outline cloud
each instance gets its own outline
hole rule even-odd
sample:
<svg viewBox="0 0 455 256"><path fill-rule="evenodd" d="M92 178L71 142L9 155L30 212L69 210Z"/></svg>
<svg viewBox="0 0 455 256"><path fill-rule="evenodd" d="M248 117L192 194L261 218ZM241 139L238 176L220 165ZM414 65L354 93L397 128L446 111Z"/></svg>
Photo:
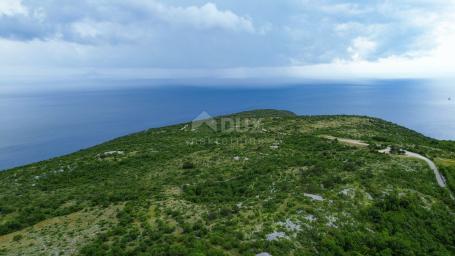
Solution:
<svg viewBox="0 0 455 256"><path fill-rule="evenodd" d="M0 0L0 69L10 71L18 76L25 76L28 71L45 69L64 69L66 74L100 74L145 77L153 73L153 78L178 76L183 77L297 77L390 76L437 76L447 74L454 65L455 25L455 0L410 0L392 1L382 0L368 1L346 0L292 0L274 1L252 0L247 1L237 0L226 1L218 0L98 0ZM54 72L44 72L50 76Z"/></svg>
<svg viewBox="0 0 455 256"><path fill-rule="evenodd" d="M354 60L362 60L369 57L376 50L377 46L376 42L367 38L363 37L356 37L352 42L351 46L349 46L347 50L351 55L351 59Z"/></svg>
<svg viewBox="0 0 455 256"><path fill-rule="evenodd" d="M106 44L111 44L134 43L139 40L148 41L152 32L148 28L139 27L135 24L122 24L109 21L98 21L91 19L85 19L71 23L68 27L68 30L62 35L57 34L57 38L60 36L66 41L84 44L97 44L101 45ZM126 34L125 31L129 31Z"/></svg>
<svg viewBox="0 0 455 256"><path fill-rule="evenodd" d="M17 15L21 15L26 16L28 15L28 11L26 7L23 6L21 0L3 0L1 1L0 2L0 17L4 16L9 17Z"/></svg>
<svg viewBox="0 0 455 256"><path fill-rule="evenodd" d="M83 0L71 3L66 0L60 1L52 0L40 2L29 0L25 6L20 0L1 0L0 5L0 37L18 40L52 40L57 39L81 43L107 44L147 40L152 34L164 29L176 29L219 30L245 32L252 33L256 30L250 17L238 15L231 11L219 9L216 4L208 2L202 5L176 6L165 4L159 1L135 0L126 2L118 0L108 1L95 1Z"/></svg>
<svg viewBox="0 0 455 256"><path fill-rule="evenodd" d="M162 20L170 24L185 26L188 26L200 29L207 29L218 28L230 30L238 30L250 32L254 32L255 29L251 20L249 17L242 17L237 15L231 11L227 10L223 11L217 8L216 4L210 2L200 6L178 7L165 5L156 1L152 1L146 4L146 5L153 14Z"/></svg>
<svg viewBox="0 0 455 256"><path fill-rule="evenodd" d="M325 3L318 6L324 12L328 14L335 15L359 15L368 13L372 11L372 9L367 7L361 6L357 4L353 3L345 3L329 4Z"/></svg>

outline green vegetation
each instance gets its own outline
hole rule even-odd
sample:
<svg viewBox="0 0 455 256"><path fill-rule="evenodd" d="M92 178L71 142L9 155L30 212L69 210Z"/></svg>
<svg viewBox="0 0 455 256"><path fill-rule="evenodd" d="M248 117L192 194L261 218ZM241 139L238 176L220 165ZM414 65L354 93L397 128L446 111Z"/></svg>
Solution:
<svg viewBox="0 0 455 256"><path fill-rule="evenodd" d="M434 159L446 177L450 189L455 190L455 142L434 140L402 127L375 118L355 116L296 116L289 112L268 110L240 113L229 117L234 119L261 118L260 128L246 122L239 123L241 131L217 132L205 125L193 130L190 123L149 130L124 137L69 155L18 168L0 173L0 254L13 255L46 255L58 253L65 255L254 255L263 252L278 255L455 255L455 203L449 196L449 190L438 187L433 173L423 161L402 157L400 149L416 152ZM362 140L368 143L370 147L360 147L325 138L325 136ZM386 155L376 150L390 146L396 154Z"/></svg>

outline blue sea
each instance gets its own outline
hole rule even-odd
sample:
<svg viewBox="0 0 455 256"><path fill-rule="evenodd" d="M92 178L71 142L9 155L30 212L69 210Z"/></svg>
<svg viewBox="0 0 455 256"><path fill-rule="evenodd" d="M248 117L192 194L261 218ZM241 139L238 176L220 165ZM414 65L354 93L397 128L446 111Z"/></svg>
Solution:
<svg viewBox="0 0 455 256"><path fill-rule="evenodd" d="M0 86L0 170L18 166L66 154L101 143L120 136L150 128L190 121L204 111L214 116L248 110L268 108L290 110L300 115L345 114L365 115L377 117L408 127L433 138L455 140L455 83L423 80L388 80L384 81L326 82L316 81L261 85L238 82L233 85L213 84L193 85L166 84L161 86L143 81L123 81L110 87L108 82L103 81L103 86L97 86L95 81L91 86L72 87L66 90L64 84L46 89L16 90L11 86L9 90L3 90Z"/></svg>

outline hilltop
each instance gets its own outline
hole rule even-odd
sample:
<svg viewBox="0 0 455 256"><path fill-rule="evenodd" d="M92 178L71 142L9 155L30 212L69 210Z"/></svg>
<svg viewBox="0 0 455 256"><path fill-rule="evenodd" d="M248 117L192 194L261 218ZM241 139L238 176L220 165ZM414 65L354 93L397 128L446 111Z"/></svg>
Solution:
<svg viewBox="0 0 455 256"><path fill-rule="evenodd" d="M258 110L148 130L123 137L65 156L5 171L0 173L0 254L13 255L297 255L455 255L455 202L450 196L455 189L455 142L434 140L408 129L380 119L363 116L298 116L288 111ZM404 151L417 153L432 160L446 179L447 187L440 187L426 161L403 156ZM378 151L387 147L392 150L389 155Z"/></svg>

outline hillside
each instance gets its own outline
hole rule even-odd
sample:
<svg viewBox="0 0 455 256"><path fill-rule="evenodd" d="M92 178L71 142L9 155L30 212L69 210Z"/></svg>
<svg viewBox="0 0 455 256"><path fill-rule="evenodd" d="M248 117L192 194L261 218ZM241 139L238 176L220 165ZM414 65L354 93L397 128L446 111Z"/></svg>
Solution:
<svg viewBox="0 0 455 256"><path fill-rule="evenodd" d="M149 130L127 136L65 156L5 171L0 173L0 255L274 255L455 255L455 202L450 196L455 189L455 142L434 140L410 130L376 118L357 116L297 116L288 111L260 110L219 117L212 121L183 124ZM446 178L447 188L439 187L433 173L424 161L403 156L399 153L385 154L377 151L388 146L418 153L433 160ZM346 143L347 139L365 142L369 146Z"/></svg>

